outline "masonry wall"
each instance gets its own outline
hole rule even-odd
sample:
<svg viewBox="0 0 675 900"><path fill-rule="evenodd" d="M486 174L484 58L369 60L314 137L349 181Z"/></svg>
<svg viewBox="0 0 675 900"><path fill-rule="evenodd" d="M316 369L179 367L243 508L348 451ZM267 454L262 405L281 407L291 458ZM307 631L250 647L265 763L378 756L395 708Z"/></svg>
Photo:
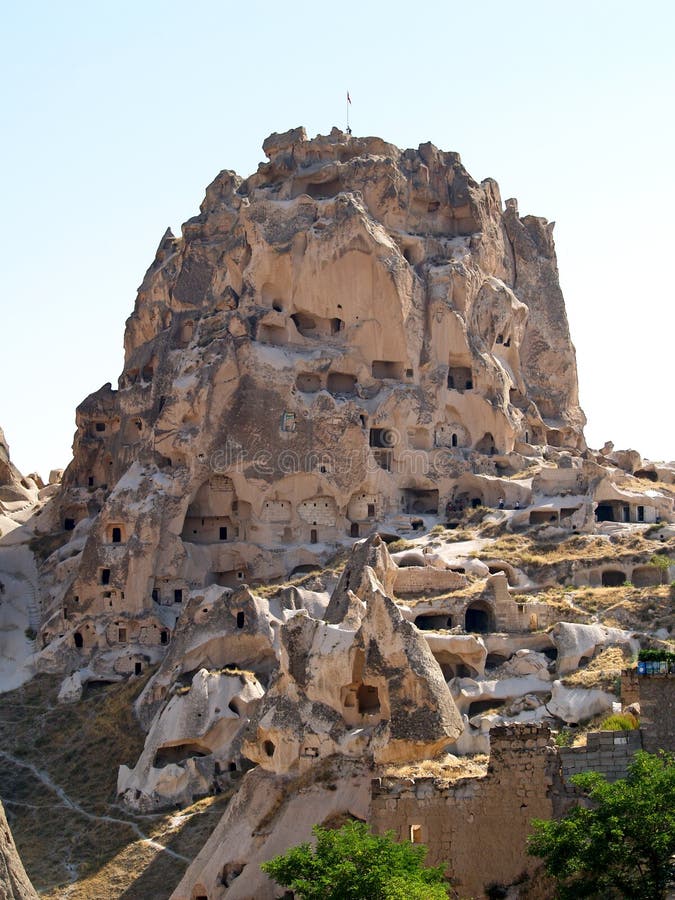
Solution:
<svg viewBox="0 0 675 900"><path fill-rule="evenodd" d="M372 785L371 813L373 829L380 833L392 828L400 840L411 840L411 829L419 825L419 838L429 849L428 864L446 864L449 876L460 897L481 897L487 884L512 884L524 871L533 872L540 863L526 855L525 848L532 818L550 818L561 813L567 794L560 779L558 758L555 748L550 746L550 733L546 727L533 726L498 727L491 732L491 756L487 776L462 779L450 784L434 778L410 779L375 779Z"/></svg>
<svg viewBox="0 0 675 900"><path fill-rule="evenodd" d="M638 676L640 704L640 727L642 732L644 749L652 753L660 749L675 753L675 673L666 675L652 675Z"/></svg>
<svg viewBox="0 0 675 900"><path fill-rule="evenodd" d="M642 748L641 734L639 730L633 731L609 731L588 733L586 746L577 748L561 748L559 751L564 779L568 781L571 776L591 770L603 774L610 782L627 776L629 765L636 751Z"/></svg>
<svg viewBox="0 0 675 900"><path fill-rule="evenodd" d="M512 633L532 631L545 628L550 624L551 609L547 604L536 602L519 603L514 600L509 591L506 576L502 573L497 573L487 580L493 593L495 601L495 608L496 628L501 631Z"/></svg>
<svg viewBox="0 0 675 900"><path fill-rule="evenodd" d="M336 525L337 515L335 501L332 497L324 496L309 499L300 503L297 509L298 516L304 521L311 524L330 526Z"/></svg>
<svg viewBox="0 0 675 900"><path fill-rule="evenodd" d="M624 709L634 703L639 703L640 699L640 694L637 669L627 669L621 672L621 704Z"/></svg>
<svg viewBox="0 0 675 900"><path fill-rule="evenodd" d="M467 582L466 576L451 570L438 569L431 566L410 566L398 568L394 588L396 594L420 593L426 591L440 591L457 590L466 586Z"/></svg>

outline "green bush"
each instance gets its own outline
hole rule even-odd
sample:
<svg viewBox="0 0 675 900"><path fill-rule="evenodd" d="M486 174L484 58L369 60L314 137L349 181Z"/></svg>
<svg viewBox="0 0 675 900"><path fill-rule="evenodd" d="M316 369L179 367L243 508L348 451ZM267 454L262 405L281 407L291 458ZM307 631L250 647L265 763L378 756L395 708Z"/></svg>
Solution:
<svg viewBox="0 0 675 900"><path fill-rule="evenodd" d="M573 776L572 782L592 800L592 806L577 806L561 819L553 821L533 820L533 832L528 842L528 854L543 858L547 873L556 879L558 900L576 900L583 897L608 899L621 898L628 900L664 900L669 882L675 874L672 858L675 853L675 759L669 754L652 755L639 751L631 764L627 778L610 783L596 771Z"/></svg>
<svg viewBox="0 0 675 900"><path fill-rule="evenodd" d="M638 654L638 660L646 662L649 661L658 661L675 662L675 652L668 651L664 649L641 649Z"/></svg>
<svg viewBox="0 0 675 900"><path fill-rule="evenodd" d="M381 835L373 835L365 823L350 821L337 831L315 826L313 830L316 840L316 847L304 843L261 865L262 870L283 887L290 888L302 900L447 900L448 890L443 873L443 867L425 868L423 862L428 849L422 845L408 842L396 843L391 832Z"/></svg>
<svg viewBox="0 0 675 900"><path fill-rule="evenodd" d="M569 747L573 743L574 735L572 731L568 728L564 728L556 734L554 740L556 747Z"/></svg>
<svg viewBox="0 0 675 900"><path fill-rule="evenodd" d="M629 713L615 713L605 718L600 724L600 730L611 731L629 731L637 729L639 725L637 718L633 715Z"/></svg>

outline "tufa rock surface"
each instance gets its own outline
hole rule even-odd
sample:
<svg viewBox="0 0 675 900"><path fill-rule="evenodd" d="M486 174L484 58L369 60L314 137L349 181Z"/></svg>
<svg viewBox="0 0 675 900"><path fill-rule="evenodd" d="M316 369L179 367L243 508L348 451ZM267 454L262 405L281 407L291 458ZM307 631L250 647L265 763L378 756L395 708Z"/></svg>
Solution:
<svg viewBox="0 0 675 900"><path fill-rule="evenodd" d="M357 138L336 130L310 140L301 127L265 141L267 160L246 180L225 169L208 187L199 214L185 223L180 238L167 231L144 278L125 335L125 364L116 389L107 383L78 406L73 460L63 475L62 491L40 528L71 531L67 561L42 571L43 647L62 640L43 663L47 670L71 671L76 661L121 676L160 657L164 638L191 592L269 580L326 561L340 544L382 528L405 527L500 495L491 483L507 459L537 445L562 446L577 454L585 450L574 354L559 286L550 224L533 217L520 218L513 200L503 207L495 181L474 182L456 153L440 151L430 143L404 152L378 138Z"/></svg>

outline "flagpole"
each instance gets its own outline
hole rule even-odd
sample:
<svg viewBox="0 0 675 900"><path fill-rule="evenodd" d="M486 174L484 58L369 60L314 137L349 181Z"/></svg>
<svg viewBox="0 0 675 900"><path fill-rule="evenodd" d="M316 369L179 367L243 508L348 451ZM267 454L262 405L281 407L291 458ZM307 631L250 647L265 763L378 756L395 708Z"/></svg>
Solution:
<svg viewBox="0 0 675 900"><path fill-rule="evenodd" d="M350 134L349 116L349 112L350 100L349 91L347 91L346 100L346 108L347 130L347 134Z"/></svg>

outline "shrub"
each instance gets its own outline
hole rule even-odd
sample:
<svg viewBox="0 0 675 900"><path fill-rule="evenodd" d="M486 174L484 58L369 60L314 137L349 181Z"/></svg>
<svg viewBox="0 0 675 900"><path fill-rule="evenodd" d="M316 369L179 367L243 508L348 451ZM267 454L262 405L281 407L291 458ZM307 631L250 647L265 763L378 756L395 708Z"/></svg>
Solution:
<svg viewBox="0 0 675 900"><path fill-rule="evenodd" d="M592 807L578 806L558 821L533 820L534 831L528 842L528 854L544 859L546 871L557 881L557 897L561 900L576 900L581 897L622 898L629 900L664 900L669 882L675 873L672 858L675 853L675 758L665 753L654 755L639 751L630 766L627 778L608 783L604 776L592 771L572 777L572 782L591 799Z"/></svg>
<svg viewBox="0 0 675 900"><path fill-rule="evenodd" d="M637 729L639 725L637 718L633 715L629 713L615 713L605 718L600 724L600 730L613 731L628 731Z"/></svg>
<svg viewBox="0 0 675 900"><path fill-rule="evenodd" d="M638 660L646 662L651 661L658 661L675 662L675 653L664 649L641 649L638 654Z"/></svg>
<svg viewBox="0 0 675 900"><path fill-rule="evenodd" d="M564 728L556 734L554 740L556 747L569 747L573 743L574 735L572 731L568 728Z"/></svg>
<svg viewBox="0 0 675 900"><path fill-rule="evenodd" d="M387 549L390 553L394 553L403 551L409 549L414 548L415 544L405 539L401 538L388 544Z"/></svg>
<svg viewBox="0 0 675 900"><path fill-rule="evenodd" d="M261 865L262 870L283 887L291 888L302 900L447 900L448 891L444 878L442 867L424 868L423 861L428 849L422 845L408 842L396 843L391 832L381 835L373 835L365 823L350 821L337 831L315 826L313 830L316 840L316 847L304 843Z"/></svg>

